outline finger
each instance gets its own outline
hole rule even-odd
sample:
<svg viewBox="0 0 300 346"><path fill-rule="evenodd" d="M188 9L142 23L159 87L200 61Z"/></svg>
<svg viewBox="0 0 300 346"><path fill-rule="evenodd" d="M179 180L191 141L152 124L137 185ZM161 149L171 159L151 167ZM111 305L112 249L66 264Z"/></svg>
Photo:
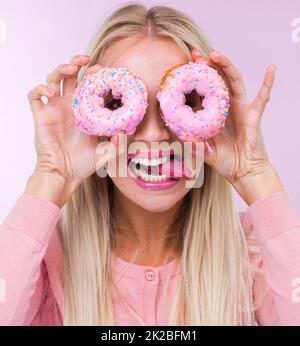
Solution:
<svg viewBox="0 0 300 346"><path fill-rule="evenodd" d="M204 63L213 68L217 70L217 71L225 81L228 87L230 87L227 77L220 67L211 60L209 56L207 57L206 57L197 50L195 49L193 49L192 53L192 57L196 63Z"/></svg>
<svg viewBox="0 0 300 346"><path fill-rule="evenodd" d="M74 92L77 85L78 80L77 78L73 80L71 79L67 79L63 81L63 92L64 96L71 96L75 93ZM86 69L86 70L84 73L83 78L84 78L90 74L95 72L102 68L99 64L96 64Z"/></svg>
<svg viewBox="0 0 300 346"><path fill-rule="evenodd" d="M193 60L197 60L198 58L198 60L202 59L204 60L208 60L208 57L206 57L199 51L194 48L192 51L191 55L192 55Z"/></svg>
<svg viewBox="0 0 300 346"><path fill-rule="evenodd" d="M51 98L55 96L56 96L56 91L51 89L45 85L38 85L38 86L29 91L27 95L31 109L33 113L39 110L43 107L44 104L41 98L44 96L48 97L46 98Z"/></svg>
<svg viewBox="0 0 300 346"><path fill-rule="evenodd" d="M215 146L215 138L209 138L211 139L207 139L205 144L204 161L207 164L212 167L214 167L215 164L217 159L217 154Z"/></svg>
<svg viewBox="0 0 300 346"><path fill-rule="evenodd" d="M195 60L196 63L205 64L211 67L216 69L216 65L212 63L209 59L197 58Z"/></svg>
<svg viewBox="0 0 300 346"><path fill-rule="evenodd" d="M91 74L96 72L102 68L103 67L99 64L96 64L92 66L88 68L87 68L84 74L84 78L85 77Z"/></svg>
<svg viewBox="0 0 300 346"><path fill-rule="evenodd" d="M272 87L274 83L275 76L276 66L272 64L267 68L263 82L263 83L256 97L252 103L251 105L252 109L256 111L260 116L262 115L267 104L270 98Z"/></svg>
<svg viewBox="0 0 300 346"><path fill-rule="evenodd" d="M76 74L74 76L66 77L63 80L61 89L62 91L63 96L67 96L73 94L75 88L77 84L77 80L78 74L81 68L87 65L90 61L90 60L89 56L85 55L75 55L71 60L69 65L73 65L78 66L78 70Z"/></svg>
<svg viewBox="0 0 300 346"><path fill-rule="evenodd" d="M72 64L80 66L85 66L90 60L89 56L87 55L77 55L73 56L70 62L70 64Z"/></svg>
<svg viewBox="0 0 300 346"><path fill-rule="evenodd" d="M194 49L192 52L192 56L195 62L197 63L206 64L212 68L214 68L219 74L223 79L228 88L232 95L232 90L230 84L230 83L227 77L220 67L216 64L209 58L204 57L200 52Z"/></svg>
<svg viewBox="0 0 300 346"><path fill-rule="evenodd" d="M215 51L211 51L209 54L209 58L218 66L223 70L225 74L230 85L231 91L234 97L239 100L246 100L246 92L243 77L241 73L239 71L232 63L228 58L221 54Z"/></svg>
<svg viewBox="0 0 300 346"><path fill-rule="evenodd" d="M203 63L212 66L210 67L214 67L212 61L207 57L206 57L200 52L194 48L192 51L192 57L195 62L199 63Z"/></svg>
<svg viewBox="0 0 300 346"><path fill-rule="evenodd" d="M203 55L199 52L201 51L199 51L195 48L193 48L191 53L193 60L194 58L194 60L198 57Z"/></svg>
<svg viewBox="0 0 300 346"><path fill-rule="evenodd" d="M61 81L66 78L71 78L76 79L79 69L80 68L76 65L68 64L64 64L60 65L50 73L47 77L47 86L52 89L56 91L58 95L61 95L60 90Z"/></svg>

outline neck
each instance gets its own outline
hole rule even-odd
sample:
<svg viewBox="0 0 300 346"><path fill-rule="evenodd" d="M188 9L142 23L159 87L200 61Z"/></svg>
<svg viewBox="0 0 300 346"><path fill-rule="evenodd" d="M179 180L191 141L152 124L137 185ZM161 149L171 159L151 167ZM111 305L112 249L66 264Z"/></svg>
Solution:
<svg viewBox="0 0 300 346"><path fill-rule="evenodd" d="M166 211L154 213L144 209L130 200L118 190L114 189L114 193L113 197L114 203L113 213L117 242L118 246L116 251L119 256L125 260L131 260L136 251L144 253L139 256L138 263L149 263L155 262L156 264L162 262L166 258L166 254L170 253L169 257L174 258L179 256L179 248L177 243L173 244L170 250L170 231L173 235L179 230L171 229L170 227L179 214L183 203L183 199L176 203L173 207Z"/></svg>

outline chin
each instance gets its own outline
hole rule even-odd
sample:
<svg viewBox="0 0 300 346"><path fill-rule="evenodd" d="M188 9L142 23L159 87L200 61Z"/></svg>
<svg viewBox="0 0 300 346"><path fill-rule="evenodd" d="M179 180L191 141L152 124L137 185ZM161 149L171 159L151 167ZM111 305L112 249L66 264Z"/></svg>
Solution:
<svg viewBox="0 0 300 346"><path fill-rule="evenodd" d="M177 203L188 193L189 189L185 187L185 183L184 180L180 181L177 185L169 189L159 190L145 190L133 181L130 177L123 178L115 177L111 177L112 181L117 189L124 197L145 210L154 213L159 213L164 212L169 210Z"/></svg>
<svg viewBox="0 0 300 346"><path fill-rule="evenodd" d="M150 200L146 200L148 201L142 200L133 200L131 201L138 205L145 210L152 213L160 213L165 212L171 209L178 201L179 200L173 201L175 200L159 200L161 201L154 200L156 201Z"/></svg>

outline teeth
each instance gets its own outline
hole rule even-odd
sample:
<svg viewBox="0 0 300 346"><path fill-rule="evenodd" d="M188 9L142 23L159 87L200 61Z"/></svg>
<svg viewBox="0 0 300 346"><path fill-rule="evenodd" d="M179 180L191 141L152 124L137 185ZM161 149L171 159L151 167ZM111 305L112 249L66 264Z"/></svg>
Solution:
<svg viewBox="0 0 300 346"><path fill-rule="evenodd" d="M147 181L154 182L168 180L169 178L168 176L164 175L158 175L148 174L147 171L146 171L142 169L138 169L135 164L131 165L129 163L129 169L137 176L139 176L142 180ZM140 163L139 161L138 163Z"/></svg>
<svg viewBox="0 0 300 346"><path fill-rule="evenodd" d="M167 180L170 179L166 176L162 175L158 177L159 176L143 175L141 176L140 176L142 180L147 181L154 182Z"/></svg>
<svg viewBox="0 0 300 346"><path fill-rule="evenodd" d="M168 180L170 179L168 176L164 175L160 175L148 174L148 169L147 167L151 166L151 167L160 165L165 163L170 160L170 155L165 155L167 156L159 157L161 158L150 159L142 157L136 157L132 158L130 162L133 164L129 164L130 170L137 176L138 176L143 180L149 182L155 182ZM138 168L135 166L138 164L142 165Z"/></svg>
<svg viewBox="0 0 300 346"><path fill-rule="evenodd" d="M145 166L156 166L164 163L168 161L169 160L169 156L163 156L163 157L155 159L141 158L142 157L138 158L135 157L130 160L136 164L138 164L138 163Z"/></svg>
<svg viewBox="0 0 300 346"><path fill-rule="evenodd" d="M165 175L155 175L147 174L146 172L134 169L134 173L138 176L142 178L143 180L150 181L159 181L168 179L170 178Z"/></svg>

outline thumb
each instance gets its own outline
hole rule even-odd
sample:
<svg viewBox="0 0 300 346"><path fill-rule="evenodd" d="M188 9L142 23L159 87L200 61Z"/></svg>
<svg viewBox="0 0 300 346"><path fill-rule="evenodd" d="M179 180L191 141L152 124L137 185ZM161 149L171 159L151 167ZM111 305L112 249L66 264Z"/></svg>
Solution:
<svg viewBox="0 0 300 346"><path fill-rule="evenodd" d="M216 160L216 153L215 146L212 139L208 139L204 141L204 162L208 164L209 166L214 167L214 164Z"/></svg>

